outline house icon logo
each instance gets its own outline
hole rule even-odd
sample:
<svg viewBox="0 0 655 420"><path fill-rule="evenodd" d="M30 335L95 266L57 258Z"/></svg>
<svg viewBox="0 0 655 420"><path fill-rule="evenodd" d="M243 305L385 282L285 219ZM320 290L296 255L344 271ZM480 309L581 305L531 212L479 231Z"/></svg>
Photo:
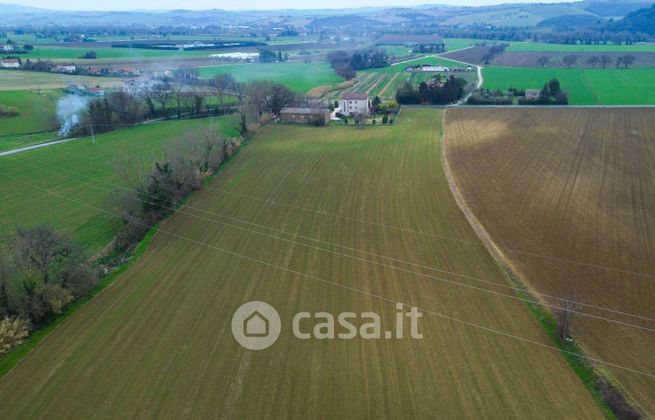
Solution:
<svg viewBox="0 0 655 420"><path fill-rule="evenodd" d="M272 306L264 302L258 301L251 301L240 306L234 314L232 320L231 326L233 335L238 343L244 347L251 350L261 350L269 347L276 341L279 336L281 328L281 321L278 313Z"/></svg>
<svg viewBox="0 0 655 420"><path fill-rule="evenodd" d="M244 324L243 328L245 337L264 337L268 336L269 332L269 323L268 319L263 316L259 311L255 311L244 320Z"/></svg>

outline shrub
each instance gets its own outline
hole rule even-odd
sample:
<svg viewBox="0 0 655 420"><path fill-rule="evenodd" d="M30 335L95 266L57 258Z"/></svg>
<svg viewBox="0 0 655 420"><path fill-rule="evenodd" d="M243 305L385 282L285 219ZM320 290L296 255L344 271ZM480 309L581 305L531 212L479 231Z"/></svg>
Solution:
<svg viewBox="0 0 655 420"><path fill-rule="evenodd" d="M0 321L0 355L8 353L11 350L22 343L29 333L29 323L23 319L6 317Z"/></svg>
<svg viewBox="0 0 655 420"><path fill-rule="evenodd" d="M20 115L15 107L10 107L0 106L0 118L5 117L18 116L16 115Z"/></svg>

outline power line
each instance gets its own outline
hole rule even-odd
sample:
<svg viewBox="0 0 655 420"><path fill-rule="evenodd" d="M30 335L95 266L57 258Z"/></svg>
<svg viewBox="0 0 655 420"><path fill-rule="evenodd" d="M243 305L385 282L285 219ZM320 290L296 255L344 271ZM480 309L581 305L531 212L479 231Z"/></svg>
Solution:
<svg viewBox="0 0 655 420"><path fill-rule="evenodd" d="M587 313L568 308L563 308L531 299L499 292L445 278L410 270L397 266L359 257L328 249L322 248L254 230L198 215L184 210L160 205L130 194L129 198L138 201L151 204L155 204L159 207L203 220L223 225L251 233L326 252L400 271L467 288L524 302L537 304L548 308L564 310L568 312L584 316L651 332L655 332L655 329L641 326L617 320ZM457 276L499 287L507 288L516 291L518 288L445 270L419 264L342 245L328 242L302 235L239 219L219 213L197 208L187 204L183 208L190 209L216 216L229 220L295 237L297 237L331 246L371 255L375 257L397 262L404 264ZM115 185L102 180L94 181L111 185L112 189L106 188L87 182L83 184L106 191L113 192L118 188L133 192L130 188ZM634 317L649 321L655 321L655 319L624 313L605 308L597 307L596 309L612 312L619 312L623 315ZM60 173L47 170L35 165L29 165L37 169L63 177L67 176ZM586 304L560 298L556 298L562 301L575 303L585 307ZM33 159L50 166L55 166L47 162ZM66 170L74 175L79 175L65 168L57 168Z"/></svg>
<svg viewBox="0 0 655 420"><path fill-rule="evenodd" d="M336 287L351 291L394 304L401 303L406 307L414 307L413 305L391 299L358 289L285 267L219 247L172 232L159 227L157 231L175 238L186 241L233 256L270 267ZM584 359L597 363L623 370L650 378L655 380L655 374L638 370L574 352L565 350L558 347L474 323L450 316L445 314L416 307L420 311L457 323L522 342ZM38 187L24 180L0 172L1 175L42 191L110 215L118 216L117 214L109 211L46 189ZM153 228L155 225L138 222L137 223L147 228Z"/></svg>

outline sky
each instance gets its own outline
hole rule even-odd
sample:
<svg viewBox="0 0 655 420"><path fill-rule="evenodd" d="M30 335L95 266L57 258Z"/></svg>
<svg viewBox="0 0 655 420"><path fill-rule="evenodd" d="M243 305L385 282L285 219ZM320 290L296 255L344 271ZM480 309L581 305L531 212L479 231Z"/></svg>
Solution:
<svg viewBox="0 0 655 420"><path fill-rule="evenodd" d="M467 6L477 6L504 3L549 3L562 2L567 0L439 0L433 1L425 0L332 0L323 3L304 0L278 0L274 3L270 0L241 0L237 2L222 0L104 0L0 0L0 3L9 3L18 5L60 10L102 10L169 9L191 9L198 10L207 9L248 10L257 9L261 10L282 9L300 9L369 7L422 5L427 3Z"/></svg>

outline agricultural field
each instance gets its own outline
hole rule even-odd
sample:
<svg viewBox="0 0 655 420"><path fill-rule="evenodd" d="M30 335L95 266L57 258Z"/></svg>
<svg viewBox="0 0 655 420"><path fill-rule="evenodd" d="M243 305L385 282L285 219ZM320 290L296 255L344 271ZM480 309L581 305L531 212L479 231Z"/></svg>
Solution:
<svg viewBox="0 0 655 420"><path fill-rule="evenodd" d="M444 42L446 45L446 51L450 51L462 49L471 47L480 42L484 42L484 40L477 39L457 38L444 38Z"/></svg>
<svg viewBox="0 0 655 420"><path fill-rule="evenodd" d="M627 45L607 44L592 45L572 44L555 44L531 42L512 42L507 49L508 52L524 52L528 51L549 52L567 52L571 53L580 52L602 52L635 53L642 52L647 53L651 53L655 52L655 43L648 43Z"/></svg>
<svg viewBox="0 0 655 420"><path fill-rule="evenodd" d="M608 68L617 68L617 59L626 55L626 52L586 52L578 53L550 51L541 52L533 51L525 51L521 52L506 52L494 57L490 64L494 66L507 67L542 67L537 60L541 57L548 57L548 63L544 66L549 68L558 67L568 67L563 58L567 55L575 55L578 59L573 67L582 68L598 68L602 67L601 65L591 66L587 60L591 57L596 57L605 56L609 57ZM655 54L643 52L628 53L634 57L634 62L629 66L630 68L641 67L649 67L655 71ZM619 65L618 67L624 67Z"/></svg>
<svg viewBox="0 0 655 420"><path fill-rule="evenodd" d="M50 122L50 118L55 114L56 103L61 94L59 91L5 91L0 93L0 107L9 107L15 109L18 115L10 117L0 117L0 150L3 149L3 145L5 137L18 134L34 133L52 130Z"/></svg>
<svg viewBox="0 0 655 420"><path fill-rule="evenodd" d="M117 78L81 76L76 76L51 73L22 71L0 70L0 91L48 90L56 89L66 87L69 82L73 82L89 86L94 86L111 87L122 86L122 80Z"/></svg>
<svg viewBox="0 0 655 420"><path fill-rule="evenodd" d="M645 418L655 417L655 352L655 282L655 183L655 112L645 109L463 109L447 111L446 137L447 155L456 183L471 211L521 278L537 296L554 303L556 297L581 302L573 308L586 315L577 315L573 322L573 335L593 357L631 369L599 365L599 369L616 380Z"/></svg>
<svg viewBox="0 0 655 420"><path fill-rule="evenodd" d="M0 220L0 234L4 234L14 228L17 221L30 225L50 223L57 229L69 234L91 252L99 252L113 237L112 223L114 218L104 213L101 209L113 209L116 203L112 204L112 187L126 185L118 174L119 161L121 168L136 168L149 167L162 156L162 147L213 124L218 124L226 135L235 136L236 121L234 117L221 117L211 120L190 120L152 123L96 136L96 144L86 138L10 156L0 157L0 189L3 193L0 203L0 212L4 215ZM53 193L66 195L71 201L64 200L57 206L52 206ZM41 189L32 189L12 178L18 178Z"/></svg>
<svg viewBox="0 0 655 420"><path fill-rule="evenodd" d="M583 69L575 68L569 69L537 68L484 67L483 71L484 81L483 88L507 90L510 86L521 89L533 88L535 89L543 87L544 83L553 78L557 78L569 96L569 103L573 105L638 105L655 104L655 70L643 68L619 69L614 68L600 69Z"/></svg>
<svg viewBox="0 0 655 420"><path fill-rule="evenodd" d="M392 45L387 45L377 47L383 50L390 56L394 56L399 57L406 56L412 54L412 50L409 48L404 46Z"/></svg>
<svg viewBox="0 0 655 420"><path fill-rule="evenodd" d="M454 202L440 159L441 112L433 109L404 109L398 125L387 127L308 127L277 125L264 127L227 168L160 227L146 253L102 293L70 317L0 381L4 417L92 417L100 407L106 417L213 417L217 413L230 418L279 417L301 418L432 417L437 413L446 418L598 418L602 415L591 396L557 350L548 349L549 340L523 302L469 288L477 277L485 280L484 289L499 290L508 283ZM297 311L377 311L384 325L396 317L395 301L417 306L426 312L420 324L423 340L298 340L286 326ZM245 351L231 336L230 321L235 309L249 300L264 300L278 309L285 327L275 345L262 352ZM49 208L70 207L66 195L89 189L79 184L50 197ZM533 342L520 341L493 331L511 334ZM47 188L49 181L41 178L34 185Z"/></svg>
<svg viewBox="0 0 655 420"><path fill-rule="evenodd" d="M394 64L390 66L381 68L374 68L368 69L364 72L385 73L394 73L401 72L405 71L405 68L409 66L428 64L438 66L457 66L461 67L461 64L451 60L437 56L426 56L419 58L410 60Z"/></svg>
<svg viewBox="0 0 655 420"><path fill-rule="evenodd" d="M289 62L291 63L272 63L262 64L258 63L248 64L238 64L202 67L198 69L200 76L204 78L211 78L219 74L231 73L238 82L245 82L255 80L266 80L283 84L295 91L300 93L304 93L317 86L326 85L330 85L338 83L342 80L327 63L321 62L311 63L307 63Z"/></svg>

